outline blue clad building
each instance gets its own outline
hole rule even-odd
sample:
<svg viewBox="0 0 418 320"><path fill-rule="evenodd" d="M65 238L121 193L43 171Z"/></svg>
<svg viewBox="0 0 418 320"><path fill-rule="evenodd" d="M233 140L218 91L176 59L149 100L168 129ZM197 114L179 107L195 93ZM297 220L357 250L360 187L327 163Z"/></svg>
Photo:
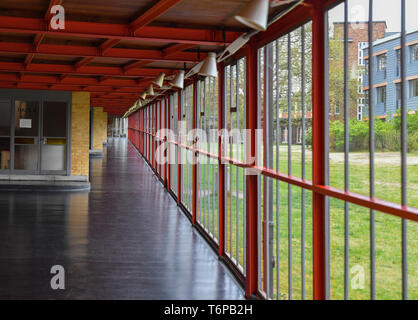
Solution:
<svg viewBox="0 0 418 320"><path fill-rule="evenodd" d="M400 48L401 41L399 32L387 36L374 42L373 48L374 69L372 90L374 90L374 95L373 99L375 114L378 118L384 119L393 115L400 108L401 90ZM406 43L407 47L406 54L406 78L408 82L407 87L407 107L409 111L414 111L418 109L418 29L406 34ZM368 70L369 54L368 46L364 46L363 53L365 61L365 71L362 85L367 97L367 93L370 88L368 81ZM363 109L363 118L368 118L368 109ZM367 100L365 105L368 105Z"/></svg>

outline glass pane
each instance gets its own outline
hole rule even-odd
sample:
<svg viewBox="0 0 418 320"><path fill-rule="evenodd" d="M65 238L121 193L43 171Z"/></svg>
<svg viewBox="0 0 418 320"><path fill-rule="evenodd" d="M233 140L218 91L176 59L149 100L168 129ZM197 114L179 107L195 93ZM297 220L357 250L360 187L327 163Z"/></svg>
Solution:
<svg viewBox="0 0 418 320"><path fill-rule="evenodd" d="M38 136L38 130L39 108L39 102L21 101L15 101L15 136Z"/></svg>
<svg viewBox="0 0 418 320"><path fill-rule="evenodd" d="M48 102L44 102L43 113L43 135L50 137L66 137L67 124L66 123L66 116L67 104L64 102L52 102L46 101Z"/></svg>
<svg viewBox="0 0 418 320"><path fill-rule="evenodd" d="M0 115L1 113L0 122L0 135L3 136L9 136L10 134L10 112L11 110L9 101L0 101Z"/></svg>
<svg viewBox="0 0 418 320"><path fill-rule="evenodd" d="M37 170L38 149L38 145L34 144L29 144L27 145L15 145L15 154L14 169L21 170Z"/></svg>
<svg viewBox="0 0 418 320"><path fill-rule="evenodd" d="M41 170L66 170L66 139L47 139L47 144L42 145L41 164Z"/></svg>
<svg viewBox="0 0 418 320"><path fill-rule="evenodd" d="M5 170L10 168L10 138L0 138L0 170Z"/></svg>

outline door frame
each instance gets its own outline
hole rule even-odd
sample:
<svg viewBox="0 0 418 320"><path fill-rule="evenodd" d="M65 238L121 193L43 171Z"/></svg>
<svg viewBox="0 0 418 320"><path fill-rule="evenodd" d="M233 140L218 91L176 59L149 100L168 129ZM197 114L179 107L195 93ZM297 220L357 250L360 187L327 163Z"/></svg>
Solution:
<svg viewBox="0 0 418 320"><path fill-rule="evenodd" d="M42 107L42 102L38 99L25 99L17 97L13 97L11 103L11 112L12 116L11 129L11 139L10 143L11 153L10 168L12 174L25 175L40 175L40 137L41 127ZM37 143L34 136L35 141L35 145L37 145L38 152L37 161L37 166L36 170L28 170L16 169L14 168L15 152L15 128L16 110L15 105L16 101L23 101L38 102L38 122ZM23 136L23 138L27 138L29 136Z"/></svg>
<svg viewBox="0 0 418 320"><path fill-rule="evenodd" d="M11 156L12 150L11 143L12 139L11 134L11 128L10 129L9 134L9 138L10 156L10 162L9 169L0 169L0 174L9 174L11 169L10 170L12 163ZM13 116L11 108L11 99L10 97L6 97L0 96L0 102L5 102L9 104L10 112L10 116L9 123L10 127L11 127L12 119ZM4 136L2 137L6 137L8 136Z"/></svg>
<svg viewBox="0 0 418 320"><path fill-rule="evenodd" d="M0 89L0 101L8 100L10 103L11 112L10 139L10 170L0 170L0 174L6 173L20 175L28 174L39 175L62 175L71 176L71 151L72 129L72 92L58 91L34 90L4 89ZM14 170L15 148L15 100L38 101L40 106L38 123L39 131L39 140L41 136L41 124L42 120L43 104L45 101L58 102L63 102L67 104L67 128L66 132L67 136L66 151L66 169L62 171L47 171L41 172L40 167L41 154L39 154L38 159L39 159L38 168L36 172L28 170ZM39 143L39 153L41 153L41 146Z"/></svg>
<svg viewBox="0 0 418 320"><path fill-rule="evenodd" d="M68 118L71 117L71 113L69 109L71 108L71 104L65 101L59 101L55 99L54 100L50 99L44 99L41 105L41 109L40 124L39 129L40 133L39 154L39 175L71 175L67 172L69 172L68 162L70 161L71 157L71 148L68 146L71 139L72 138L68 135L72 132L68 130L72 127L71 118L69 122ZM67 127L66 134L66 166L64 170L42 170L42 147L43 145L42 140L46 138L43 135L43 124L44 106L44 102L61 102L66 103L66 129ZM57 137L48 137L51 138L59 138Z"/></svg>

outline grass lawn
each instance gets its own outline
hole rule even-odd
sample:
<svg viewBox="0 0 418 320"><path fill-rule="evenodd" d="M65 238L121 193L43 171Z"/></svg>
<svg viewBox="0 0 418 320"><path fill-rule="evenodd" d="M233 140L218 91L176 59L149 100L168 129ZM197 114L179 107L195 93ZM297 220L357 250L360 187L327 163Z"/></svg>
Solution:
<svg viewBox="0 0 418 320"><path fill-rule="evenodd" d="M280 280L280 294L282 299L288 298L289 282L289 270L288 266L289 250L289 222L292 230L291 244L292 254L292 281L293 299L301 299L301 237L302 189L282 182L270 180L272 185L271 193L274 228L274 251L276 266L273 271L275 298L277 291L277 280ZM376 287L378 299L401 299L401 219L375 211L376 245ZM349 218L350 266L350 283L354 283L358 286L350 286L350 299L370 299L370 210L350 204ZM226 216L227 244L226 250L243 266L244 258L244 171L228 164ZM340 299L344 298L344 202L336 199L330 199L330 219L331 299ZM375 155L375 194L378 198L400 204L400 155L396 153L382 152ZM217 193L213 186L217 179L217 164L201 164L198 171L200 196L198 200L198 220L210 230L215 226L215 236L217 236ZM418 299L418 223L408 221L408 279L410 299ZM350 190L365 195L369 195L369 169L367 153L351 153L350 158ZM306 299L312 298L312 194L306 190L305 195L305 239ZM418 153L408 154L408 206L418 207ZM342 153L330 153L330 185L343 189L344 183L344 157ZM291 162L293 175L301 178L301 146L292 146ZM280 146L280 172L288 173L288 159L287 146ZM311 151L306 151L306 178L311 180ZM262 191L269 178L260 177L260 186ZM260 213L263 214L263 191L261 193ZM189 170L186 175L191 179L191 166L187 166ZM277 218L281 224L277 235ZM279 244L279 256L277 257L277 244ZM292 199L290 211L288 199ZM277 186L279 201L277 206ZM273 160L276 156L275 147ZM186 202L191 202L191 197ZM187 186L191 188L191 182Z"/></svg>

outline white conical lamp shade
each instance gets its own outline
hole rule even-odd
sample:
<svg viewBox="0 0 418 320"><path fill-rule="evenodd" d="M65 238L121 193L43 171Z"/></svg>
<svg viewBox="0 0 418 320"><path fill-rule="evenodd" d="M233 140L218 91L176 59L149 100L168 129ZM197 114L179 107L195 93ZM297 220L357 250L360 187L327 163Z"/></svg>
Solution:
<svg viewBox="0 0 418 320"><path fill-rule="evenodd" d="M145 93L144 91L140 96L141 99L144 100L146 99L147 95L146 91Z"/></svg>
<svg viewBox="0 0 418 320"><path fill-rule="evenodd" d="M212 52L210 52L204 61L198 73L199 75L213 77L218 77L218 74L216 60L216 54Z"/></svg>
<svg viewBox="0 0 418 320"><path fill-rule="evenodd" d="M152 81L155 84L159 87L161 88L163 85L164 80L165 76L165 73L160 73L158 77Z"/></svg>
<svg viewBox="0 0 418 320"><path fill-rule="evenodd" d="M198 73L202 66L204 62L204 60L203 60L197 64L191 69L189 71L185 76L185 78L189 78L194 75Z"/></svg>
<svg viewBox="0 0 418 320"><path fill-rule="evenodd" d="M267 29L267 25L269 5L269 0L251 0L235 17L237 20L247 26L259 31L264 31Z"/></svg>
<svg viewBox="0 0 418 320"><path fill-rule="evenodd" d="M170 85L174 87L179 89L183 89L184 87L184 80L185 72L184 70L180 70L176 76L173 81L169 82Z"/></svg>
<svg viewBox="0 0 418 320"><path fill-rule="evenodd" d="M155 95L152 84L150 84L146 93L148 96L153 96Z"/></svg>

